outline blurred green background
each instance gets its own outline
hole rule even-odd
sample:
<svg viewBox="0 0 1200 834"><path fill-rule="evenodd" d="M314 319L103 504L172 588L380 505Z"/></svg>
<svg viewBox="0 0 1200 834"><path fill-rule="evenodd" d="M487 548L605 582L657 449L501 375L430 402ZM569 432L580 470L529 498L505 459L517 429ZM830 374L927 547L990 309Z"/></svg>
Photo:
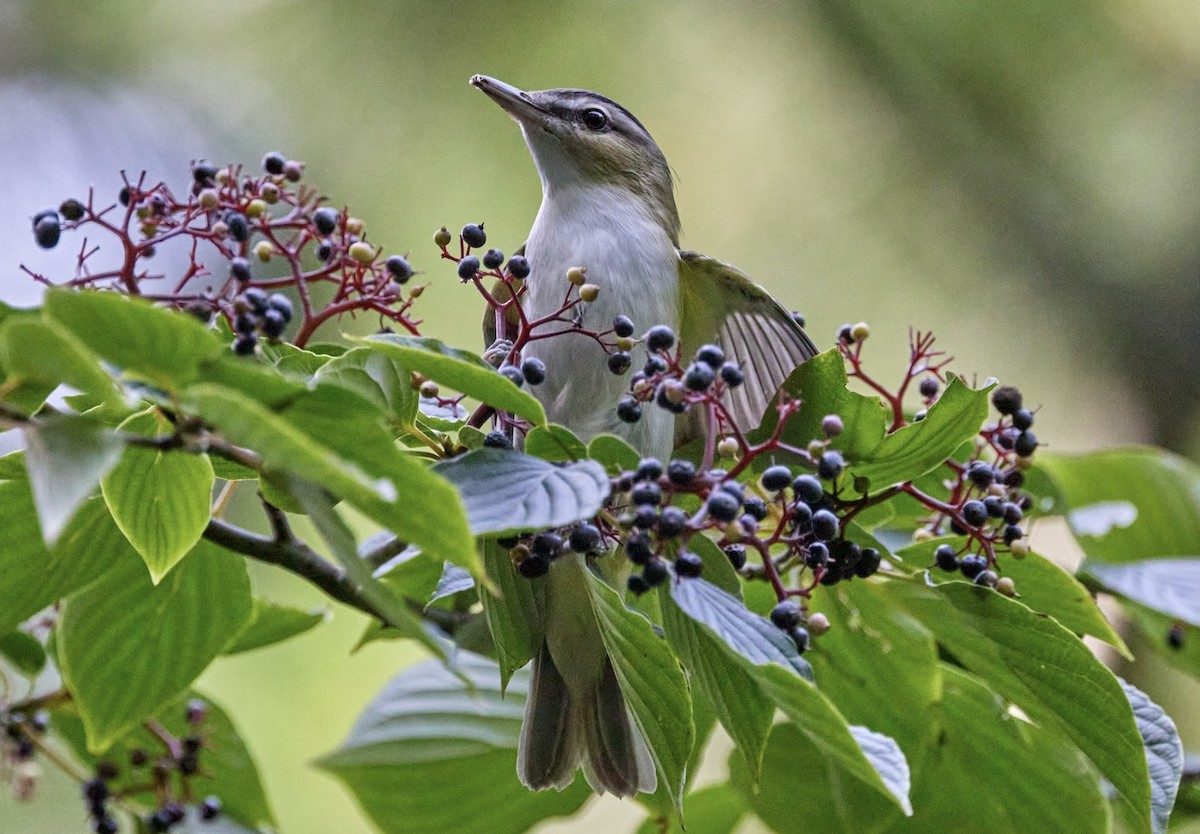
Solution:
<svg viewBox="0 0 1200 834"><path fill-rule="evenodd" d="M253 163L274 148L308 162L307 179L367 222L371 240L410 256L431 284L416 308L428 332L468 347L479 343L477 304L430 242L435 227L484 220L493 243L509 252L521 243L539 203L539 184L515 125L465 81L479 71L527 88L576 86L600 90L633 110L654 134L677 173L685 245L737 264L807 318L815 341L826 346L843 322L865 320L874 328L868 355L881 374L899 373L909 326L934 330L968 380L994 376L1021 387L1040 411L1038 437L1056 451L1148 440L1194 456L1200 451L1200 7L1191 0L970 0L667 2L352 2L193 0L0 0L0 300L32 305L39 295L17 264L69 277L77 240L47 254L35 248L27 221L37 210L92 186L115 197L121 168L183 185L192 158ZM341 609L331 624L280 648L218 662L200 683L232 711L260 759L283 832L367 831L339 787L305 763L340 740L360 707L413 655L392 644L347 655L363 622ZM45 801L19 807L0 797L0 830L19 834L83 830L83 810L71 785L51 777ZM1197 690L1157 669L1136 679L1175 715L1192 750L1200 746ZM275 573L259 572L259 588L276 598L319 604L319 596ZM639 813L610 801L571 830L611 831Z"/></svg>

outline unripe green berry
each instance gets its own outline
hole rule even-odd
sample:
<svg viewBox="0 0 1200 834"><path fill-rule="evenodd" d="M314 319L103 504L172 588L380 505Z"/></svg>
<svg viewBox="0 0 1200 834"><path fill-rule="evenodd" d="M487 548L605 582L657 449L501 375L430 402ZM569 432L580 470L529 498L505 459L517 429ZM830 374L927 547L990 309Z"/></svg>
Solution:
<svg viewBox="0 0 1200 834"><path fill-rule="evenodd" d="M579 287L579 296L582 301L589 303L595 302L600 294L600 287L595 284L586 283Z"/></svg>
<svg viewBox="0 0 1200 834"><path fill-rule="evenodd" d="M569 283L578 287L583 285L586 280L586 268L577 266L568 269L566 276Z"/></svg>
<svg viewBox="0 0 1200 834"><path fill-rule="evenodd" d="M447 228L444 226L438 229L434 235L434 243L440 248L444 248L449 245L452 239L452 235Z"/></svg>
<svg viewBox="0 0 1200 834"><path fill-rule="evenodd" d="M256 257L263 262L269 262L276 250L274 244L266 240L262 240L255 244L253 251Z"/></svg>

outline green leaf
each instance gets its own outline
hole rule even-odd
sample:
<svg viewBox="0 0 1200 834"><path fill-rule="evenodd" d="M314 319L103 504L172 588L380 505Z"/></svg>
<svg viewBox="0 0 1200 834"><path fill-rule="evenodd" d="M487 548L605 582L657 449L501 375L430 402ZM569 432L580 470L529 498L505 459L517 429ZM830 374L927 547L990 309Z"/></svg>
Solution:
<svg viewBox="0 0 1200 834"><path fill-rule="evenodd" d="M690 793L686 796L687 810L687 829L683 828L680 819L650 816L638 828L635 834L729 834L738 828L738 824L747 813L745 805L729 785L722 783L708 786Z"/></svg>
<svg viewBox="0 0 1200 834"><path fill-rule="evenodd" d="M87 728L88 744L93 751L101 751L120 739L130 728L177 697L246 624L252 612L249 581L243 559L203 541L158 584L154 586L142 563L123 560L98 582L66 601L59 624L58 651L63 677Z"/></svg>
<svg viewBox="0 0 1200 834"><path fill-rule="evenodd" d="M7 370L10 382L15 379L51 387L64 383L92 395L118 409L122 407L122 392L113 379L100 365L97 357L78 340L58 324L40 317L22 316L6 320L0 328L0 366Z"/></svg>
<svg viewBox="0 0 1200 834"><path fill-rule="evenodd" d="M315 372L316 381L337 385L353 391L372 403L384 416L388 425L413 426L418 408L419 394L411 385L411 373L394 358L371 348L359 347L328 361Z"/></svg>
<svg viewBox="0 0 1200 834"><path fill-rule="evenodd" d="M1194 626L1200 626L1200 558L1184 559L1150 559L1121 564L1110 564L1085 559L1080 571L1094 578L1107 590Z"/></svg>
<svg viewBox="0 0 1200 834"><path fill-rule="evenodd" d="M1188 557L1200 554L1200 466L1163 450L1141 447L1132 447L1074 456L1039 453L1039 464L1058 484L1069 508L1068 522L1089 559L1096 562L1119 563L1174 556Z"/></svg>
<svg viewBox="0 0 1200 834"><path fill-rule="evenodd" d="M186 313L155 307L141 299L121 293L54 289L45 295L45 313L59 322L90 350L128 373L142 377L167 390L175 390L195 378L201 363L215 357L227 348L202 324Z"/></svg>
<svg viewBox="0 0 1200 834"><path fill-rule="evenodd" d="M599 434L590 440L587 447L587 457L601 463L611 473L635 470L639 463L641 456L631 445L621 438L610 434Z"/></svg>
<svg viewBox="0 0 1200 834"><path fill-rule="evenodd" d="M661 787L665 787L677 809L681 807L687 764L695 739L691 701L682 669L667 642L656 634L650 621L642 615L627 608L617 593L585 567L581 559L572 559L568 562L555 566L557 570L575 569L582 572L604 644L627 704L645 740L659 773Z"/></svg>
<svg viewBox="0 0 1200 834"><path fill-rule="evenodd" d="M232 655L272 645L302 634L329 618L328 609L307 611L267 601L254 596L251 618L222 653L226 655Z"/></svg>
<svg viewBox="0 0 1200 834"><path fill-rule="evenodd" d="M545 425L546 417L541 404L531 395L520 389L477 355L450 347L436 339L388 334L377 334L365 339L355 340L374 350L380 351L392 357L405 367L439 383L496 408L509 412L536 425Z"/></svg>
<svg viewBox="0 0 1200 834"><path fill-rule="evenodd" d="M222 816L256 829L275 824L255 762L236 727L224 709L210 698L195 691L187 691L156 711L153 717L167 732L179 738L194 734L195 730L186 719L188 702L197 699L204 701L208 711L200 730L206 744L200 756L203 767L201 774L193 778L192 787L201 795L217 795L222 803ZM99 751L89 750L83 722L72 704L54 708L52 719L55 736L64 739L89 772L101 760L123 763L128 761L130 752L135 749L153 752L163 749L161 740L142 725L136 725L113 742L108 748ZM115 793L146 782L146 773L123 767L118 777L109 783ZM153 795L143 792L129 795L123 800L148 810ZM216 831L198 826L195 831Z"/></svg>
<svg viewBox="0 0 1200 834"><path fill-rule="evenodd" d="M1082 750L1112 783L1135 818L1142 821L1137 831L1149 831L1150 789L1142 745L1127 699L1113 674L1096 659L1079 639L1052 619L1039 616L1021 604L991 590L955 581L932 589L916 581L890 582L884 586L889 595L934 633L935 637L966 667L1033 718L1058 728Z"/></svg>
<svg viewBox="0 0 1200 834"><path fill-rule="evenodd" d="M443 562L443 571L434 590L427 597L427 606L437 601L474 589L476 584L474 579L469 572L448 562Z"/></svg>
<svg viewBox="0 0 1200 834"><path fill-rule="evenodd" d="M46 662L46 652L42 644L31 635L23 631L17 630L0 635L0 658L4 658L16 669L27 677L34 678L41 672Z"/></svg>
<svg viewBox="0 0 1200 834"><path fill-rule="evenodd" d="M1108 643L1128 658L1132 657L1122 638L1113 628L1086 587L1077 579L1054 562L1031 551L1024 559L1004 558L1000 565L1001 572L1014 580L1019 601L1034 611L1054 617L1063 626L1078 634L1088 634ZM901 549L896 554L903 562L894 563L903 570L916 573L924 570L933 563L933 553L940 544L949 543L957 548L965 541L959 537L940 537ZM931 569L925 572L928 583L963 582L960 574Z"/></svg>
<svg viewBox="0 0 1200 834"><path fill-rule="evenodd" d="M536 427L529 432L525 440L524 450L526 454L548 461L577 461L588 457L587 449L579 438L566 428L556 424Z"/></svg>
<svg viewBox="0 0 1200 834"><path fill-rule="evenodd" d="M198 380L238 392L264 405L274 408L283 408L293 399L309 389L306 383L286 377L267 361L257 357L245 357L224 353L202 364Z"/></svg>
<svg viewBox="0 0 1200 834"><path fill-rule="evenodd" d="M370 410L361 411L365 403L353 393L325 385L294 401L281 415L238 393L207 385L191 387L185 396L193 409L221 430L231 442L258 451L268 468L316 481L384 527L440 557L478 573L480 568L465 513L453 487L416 459L399 450Z"/></svg>
<svg viewBox="0 0 1200 834"><path fill-rule="evenodd" d="M528 688L528 673L514 675L506 695L501 693L496 664L468 652L458 652L456 668L470 680L471 688L436 662L421 663L394 677L367 707L342 745L316 763L343 782L383 834L444 834L448 832L485 830L492 834L520 834L546 818L574 813L592 794L582 779L562 792L529 792L516 781L517 746Z"/></svg>
<svg viewBox="0 0 1200 834"><path fill-rule="evenodd" d="M692 687L699 690L711 702L719 720L737 746L749 769L751 781L757 781L775 707L759 688L752 675L714 643L718 638L689 617L668 597L662 604L663 626L668 639L688 672ZM675 585L693 584L682 580ZM740 605L734 597L728 598Z"/></svg>
<svg viewBox="0 0 1200 834"><path fill-rule="evenodd" d="M848 390L844 359L835 348L803 362L784 383L783 389L803 403L801 409L789 419L783 433L784 440L795 447L804 447L811 439L822 436L819 423L826 414L836 413L843 418L846 430L834 440L833 446L845 454L849 463L844 482L849 487L856 478L867 478L872 494L900 482L911 481L932 470L951 457L960 446L978 432L987 415L987 389L973 390L954 377L924 419L889 433L891 414L880 400ZM753 435L757 438L768 436L779 420L773 405L765 415L763 426Z"/></svg>
<svg viewBox="0 0 1200 834"><path fill-rule="evenodd" d="M1125 599L1122 604L1123 611L1144 638L1144 643L1148 645L1170 665L1196 678L1200 678L1200 628L1177 621L1173 618Z"/></svg>
<svg viewBox="0 0 1200 834"><path fill-rule="evenodd" d="M122 439L110 429L85 418L61 416L49 416L35 419L25 426L25 462L36 505L42 538L52 546L81 504L93 493L99 482L120 460L124 447Z"/></svg>
<svg viewBox="0 0 1200 834"><path fill-rule="evenodd" d="M0 481L17 480L27 480L29 476L26 467L24 450L16 450L0 456Z"/></svg>
<svg viewBox="0 0 1200 834"><path fill-rule="evenodd" d="M868 726L893 738L909 756L913 772L919 771L924 751L935 744L937 723L913 718L933 711L941 694L942 680L938 665L936 644L930 632L883 596L877 583L855 581L822 588L810 598L810 610L823 612L834 626L817 640L805 657L812 665L821 692L836 706L848 722Z"/></svg>
<svg viewBox="0 0 1200 834"><path fill-rule="evenodd" d="M495 647L500 672L501 692L505 690L514 671L522 667L532 659L535 650L539 644L540 630L534 583L518 575L507 548L502 547L494 540L481 540L480 545L486 574L491 581L491 588L480 586L479 595Z"/></svg>
<svg viewBox="0 0 1200 834"><path fill-rule="evenodd" d="M103 501L98 499L87 502L75 515L52 549L48 550L43 544L28 483L23 481L0 482L0 634L9 631L47 606L95 581L111 567L122 562L141 566L141 561L116 527Z"/></svg>
<svg viewBox="0 0 1200 834"><path fill-rule="evenodd" d="M457 488L470 521L471 531L477 535L506 533L557 527L591 517L601 508L610 491L609 479L600 465L593 461L581 461L564 465L556 465L512 450L483 448L435 465L433 469Z"/></svg>
<svg viewBox="0 0 1200 834"><path fill-rule="evenodd" d="M1184 769L1184 750L1175 724L1165 712L1144 693L1124 680L1119 680L1129 700L1139 732L1144 742L1151 787L1151 821L1154 834L1163 834L1167 829L1169 819L1175 803Z"/></svg>
<svg viewBox="0 0 1200 834"><path fill-rule="evenodd" d="M363 598L387 625L397 629L405 636L416 640L438 657L445 658L445 647L427 631L420 619L410 611L404 601L389 586L374 578L370 568L358 553L353 533L337 513L326 492L313 484L292 477L289 481L289 490L300 502L312 522Z"/></svg>
<svg viewBox="0 0 1200 834"><path fill-rule="evenodd" d="M214 480L213 469L207 457L188 453L180 449L168 451L129 445L120 460L101 480L102 492L117 525L145 561L156 584L199 542L209 520ZM147 436L170 434L171 425L158 411L132 416L120 427L126 431Z"/></svg>

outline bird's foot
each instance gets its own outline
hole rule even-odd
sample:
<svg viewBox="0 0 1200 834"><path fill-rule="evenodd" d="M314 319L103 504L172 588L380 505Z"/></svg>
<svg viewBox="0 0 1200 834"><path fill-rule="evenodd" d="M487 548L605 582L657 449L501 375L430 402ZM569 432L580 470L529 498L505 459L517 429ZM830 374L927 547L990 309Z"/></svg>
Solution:
<svg viewBox="0 0 1200 834"><path fill-rule="evenodd" d="M513 348L513 341L506 339L498 339L482 353L482 358L494 367L499 368L503 363Z"/></svg>

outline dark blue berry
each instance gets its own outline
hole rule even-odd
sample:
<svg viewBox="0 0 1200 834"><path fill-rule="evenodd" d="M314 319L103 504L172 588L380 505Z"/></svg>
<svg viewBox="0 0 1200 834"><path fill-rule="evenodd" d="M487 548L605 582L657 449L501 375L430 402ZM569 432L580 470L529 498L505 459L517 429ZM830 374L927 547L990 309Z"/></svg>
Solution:
<svg viewBox="0 0 1200 834"><path fill-rule="evenodd" d="M235 340L233 344L233 350L237 355L246 356L252 355L255 351L257 340L253 334L241 334Z"/></svg>
<svg viewBox="0 0 1200 834"><path fill-rule="evenodd" d="M781 630L787 631L799 625L802 620L802 611L796 603L790 600L784 600L776 605L771 611L769 617L772 623Z"/></svg>
<svg viewBox="0 0 1200 834"><path fill-rule="evenodd" d="M673 330L669 327L665 325L658 325L651 328L646 335L646 340L647 348L652 352L668 350L675 345L676 336Z"/></svg>
<svg viewBox="0 0 1200 834"><path fill-rule="evenodd" d="M1030 431L1022 431L1015 439L1013 448L1017 455L1023 457L1027 457L1033 454L1038 444L1037 437Z"/></svg>
<svg viewBox="0 0 1200 834"><path fill-rule="evenodd" d="M813 509L809 504L802 502L797 502L791 506L791 518L793 526L797 532L805 532L811 528L811 522L813 514Z"/></svg>
<svg viewBox="0 0 1200 834"><path fill-rule="evenodd" d="M524 279L529 276L531 269L528 261L523 255L514 255L508 260L507 271L512 277L518 279Z"/></svg>
<svg viewBox="0 0 1200 834"><path fill-rule="evenodd" d="M286 157L282 154L278 152L269 152L263 157L262 164L263 169L269 174L275 175L279 175L283 174L286 161Z"/></svg>
<svg viewBox="0 0 1200 834"><path fill-rule="evenodd" d="M260 289L255 287L250 287L243 291L241 296L245 303L256 313L261 314L267 309L268 298L267 293Z"/></svg>
<svg viewBox="0 0 1200 834"><path fill-rule="evenodd" d="M1010 386L1002 386L995 389L992 395L992 402L996 409L1002 414L1008 415L1012 414L1022 407L1022 396L1020 392L1017 388Z"/></svg>
<svg viewBox="0 0 1200 834"><path fill-rule="evenodd" d="M811 569L824 568L828 562L830 557L830 553L827 545L821 542L812 542L808 546L805 558L805 564Z"/></svg>
<svg viewBox="0 0 1200 834"><path fill-rule="evenodd" d="M726 362L720 367L719 375L728 387L739 387L744 381L744 374L738 365L733 362Z"/></svg>
<svg viewBox="0 0 1200 834"><path fill-rule="evenodd" d="M615 351L607 357L607 366L610 372L616 375L622 375L628 372L632 364L632 357L630 353L623 351Z"/></svg>
<svg viewBox="0 0 1200 834"><path fill-rule="evenodd" d="M819 477L823 479L830 480L837 478L842 472L845 466L845 461L841 454L833 450L824 452L818 461L817 470Z"/></svg>
<svg viewBox="0 0 1200 834"><path fill-rule="evenodd" d="M531 385L539 385L546 380L546 369L544 363L539 359L535 357L529 357L522 362L520 369L527 383Z"/></svg>
<svg viewBox="0 0 1200 834"><path fill-rule="evenodd" d="M685 577L696 577L700 576L703 570L703 562L700 556L694 553L687 551L682 551L676 559L674 565L675 571L678 576Z"/></svg>
<svg viewBox="0 0 1200 834"><path fill-rule="evenodd" d="M743 503L743 507L746 513L757 522L764 520L769 515L769 510L765 501L756 495L745 499Z"/></svg>
<svg viewBox="0 0 1200 834"><path fill-rule="evenodd" d="M483 228L484 223L478 224L468 224L463 227L461 235L465 243L472 248L478 248L485 245L487 239L486 234Z"/></svg>
<svg viewBox="0 0 1200 834"><path fill-rule="evenodd" d="M482 259L483 266L489 269L497 269L504 261L504 253L498 249L490 248L485 253Z"/></svg>
<svg viewBox="0 0 1200 834"><path fill-rule="evenodd" d="M715 490L708 498L706 504L709 515L717 521L726 522L731 522L737 517L741 503L739 499L728 492L721 490Z"/></svg>
<svg viewBox="0 0 1200 834"><path fill-rule="evenodd" d="M869 577L878 571L882 561L882 557L877 549L869 548L862 548L860 557L853 567L854 573L857 577L864 578Z"/></svg>
<svg viewBox="0 0 1200 834"><path fill-rule="evenodd" d="M243 283L251 281L252 276L250 263L248 259L241 257L236 257L230 260L229 273L230 277L236 281Z"/></svg>
<svg viewBox="0 0 1200 834"><path fill-rule="evenodd" d="M83 219L86 213L86 208L83 203L73 198L69 198L60 205L59 211L64 219L68 221L77 221Z"/></svg>
<svg viewBox="0 0 1200 834"><path fill-rule="evenodd" d="M278 309L270 308L263 314L261 322L263 334L269 338L275 339L280 337L283 333L287 324L287 319Z"/></svg>
<svg viewBox="0 0 1200 834"><path fill-rule="evenodd" d="M626 397L619 401L616 409L618 418L623 422L631 424L638 422L642 414L642 407L636 400L631 397Z"/></svg>
<svg viewBox="0 0 1200 834"><path fill-rule="evenodd" d="M985 587L994 588L998 581L998 577L996 573L989 569L984 569L977 574L973 579L974 584Z"/></svg>
<svg viewBox="0 0 1200 834"><path fill-rule="evenodd" d="M951 572L957 571L959 567L959 561L954 548L948 544L942 544L937 547L934 553L935 564L944 571Z"/></svg>
<svg viewBox="0 0 1200 834"><path fill-rule="evenodd" d="M631 574L627 579L627 588L629 592L639 596L650 590L650 585L646 582L645 577L641 574Z"/></svg>
<svg viewBox="0 0 1200 834"><path fill-rule="evenodd" d="M394 280L401 284L405 283L411 278L414 273L409 263L403 256L397 255L393 255L386 259L385 264L385 268Z"/></svg>
<svg viewBox="0 0 1200 834"><path fill-rule="evenodd" d="M253 315L249 313L244 312L236 315L234 322L234 329L237 334L252 334L257 330L258 324L257 318Z"/></svg>
<svg viewBox="0 0 1200 834"><path fill-rule="evenodd" d="M796 477L792 484L795 497L799 500L811 505L820 501L824 496L824 488L820 481L814 476L805 474Z"/></svg>
<svg viewBox="0 0 1200 834"><path fill-rule="evenodd" d="M635 505L647 505L656 506L661 503L662 497L661 489L657 483L652 481L648 482L642 482L635 484L630 493L630 501Z"/></svg>
<svg viewBox="0 0 1200 834"><path fill-rule="evenodd" d="M1003 516L1006 523L1010 525L1017 525L1023 518L1023 513L1020 507L1016 503L1006 502L1003 506Z"/></svg>
<svg viewBox="0 0 1200 834"><path fill-rule="evenodd" d="M550 565L550 561L546 556L536 555L531 553L517 565L518 572L525 578L531 579L543 576L549 571Z"/></svg>
<svg viewBox="0 0 1200 834"><path fill-rule="evenodd" d="M836 537L839 529L839 522L837 516L829 510L821 509L814 513L811 521L812 531L817 539L828 542Z"/></svg>
<svg viewBox="0 0 1200 834"><path fill-rule="evenodd" d="M984 556L977 554L967 554L962 556L959 562L959 569L963 576L968 579L973 579L986 569L988 564L987 560Z"/></svg>
<svg viewBox="0 0 1200 834"><path fill-rule="evenodd" d="M967 476L971 483L984 490L994 482L994 471L992 466L982 461L976 461L971 463L967 470Z"/></svg>
<svg viewBox="0 0 1200 834"><path fill-rule="evenodd" d="M284 317L285 323L290 321L293 315L293 305L291 301L287 296L277 293L270 295L266 301L266 305L269 310L274 310L278 312Z"/></svg>
<svg viewBox="0 0 1200 834"><path fill-rule="evenodd" d="M48 249L54 248L60 240L61 228L56 212L55 215L43 217L34 224L34 233L36 242L41 248Z"/></svg>
<svg viewBox="0 0 1200 834"><path fill-rule="evenodd" d="M714 344L706 344L697 350L695 357L696 361L707 365L714 371L719 370L724 363L726 358L722 348Z"/></svg>
<svg viewBox="0 0 1200 834"><path fill-rule="evenodd" d="M630 561L635 564L644 565L654 554L652 542L645 533L637 532L629 535L625 543L625 552Z"/></svg>
<svg viewBox="0 0 1200 834"><path fill-rule="evenodd" d="M706 390L712 383L715 377L713 370L708 364L697 362L689 366L684 377L684 383L687 388L697 392Z"/></svg>
<svg viewBox="0 0 1200 834"><path fill-rule="evenodd" d="M622 315L618 315L613 320L612 324L614 333L617 337L624 338L628 338L633 335L635 328L633 322L628 316Z"/></svg>
<svg viewBox="0 0 1200 834"><path fill-rule="evenodd" d="M457 273L461 279L468 280L476 276L480 268L480 262L478 258L473 255L467 255L460 260L457 269Z"/></svg>
<svg viewBox="0 0 1200 834"><path fill-rule="evenodd" d="M777 492L787 487L792 480L791 470L786 465L774 465L769 467L762 473L761 482L764 489L770 492Z"/></svg>
<svg viewBox="0 0 1200 834"><path fill-rule="evenodd" d="M222 805L220 799L214 796L207 796L201 803L199 807L201 820L210 821L214 819L221 813Z"/></svg>
<svg viewBox="0 0 1200 834"><path fill-rule="evenodd" d="M677 507L670 506L663 509L657 521L657 532L660 538L672 538L681 534L686 528L688 517L684 511Z"/></svg>
<svg viewBox="0 0 1200 834"><path fill-rule="evenodd" d="M224 219L228 229L229 236L239 242L243 242L247 240L250 234L249 226L246 216L238 212L231 211L226 214Z"/></svg>
<svg viewBox="0 0 1200 834"><path fill-rule="evenodd" d="M525 381L521 370L517 367L510 364L505 364L499 369L499 373L508 379L519 388L523 386Z"/></svg>
<svg viewBox="0 0 1200 834"><path fill-rule="evenodd" d="M319 262L326 262L333 255L333 245L331 241L327 239L319 243L315 250L315 254Z"/></svg>
<svg viewBox="0 0 1200 834"><path fill-rule="evenodd" d="M667 466L667 476L670 482L676 486L685 487L692 483L696 474L696 467L692 462L684 459L674 459L669 462Z"/></svg>
<svg viewBox="0 0 1200 834"><path fill-rule="evenodd" d="M965 523L973 527L978 527L986 523L988 516L986 507L982 501L972 499L964 503L962 509L962 517Z"/></svg>
<svg viewBox="0 0 1200 834"><path fill-rule="evenodd" d="M940 387L938 379L926 375L919 384L919 392L923 398L930 399L936 395Z"/></svg>
<svg viewBox="0 0 1200 834"><path fill-rule="evenodd" d="M192 173L195 182L201 185L206 185L214 181L217 173L216 167L205 161L201 160L193 164Z"/></svg>
<svg viewBox="0 0 1200 834"><path fill-rule="evenodd" d="M507 435L500 431L489 431L483 440L483 446L488 448L509 449L513 449L513 444Z"/></svg>
<svg viewBox="0 0 1200 834"><path fill-rule="evenodd" d="M127 185L120 189L118 196L118 201L123 206L129 206L131 199L131 192Z"/></svg>
<svg viewBox="0 0 1200 834"><path fill-rule="evenodd" d="M656 390L655 398L655 402L659 407L672 413L679 414L687 411L687 403L683 401L676 402L671 395L671 387L665 382L660 384Z"/></svg>
<svg viewBox="0 0 1200 834"><path fill-rule="evenodd" d="M795 645L798 652L802 654L809 648L810 642L810 636L808 631L804 628L800 626L796 626L788 631L788 635L792 640Z"/></svg>
<svg viewBox="0 0 1200 834"><path fill-rule="evenodd" d="M1019 430L1024 431L1030 428L1034 421L1034 414L1028 409L1020 408L1012 413L1012 425Z"/></svg>
<svg viewBox="0 0 1200 834"><path fill-rule="evenodd" d="M664 471L662 463L656 458L648 457L640 460L635 472L635 477L640 480L657 480L662 477Z"/></svg>
<svg viewBox="0 0 1200 834"><path fill-rule="evenodd" d="M656 355L650 355L643 367L643 373L648 377L658 373L665 372L668 368L667 362L662 358Z"/></svg>
<svg viewBox="0 0 1200 834"><path fill-rule="evenodd" d="M999 496L989 495L982 500L990 518L1001 518L1004 514L1004 502Z"/></svg>
<svg viewBox="0 0 1200 834"><path fill-rule="evenodd" d="M532 540L530 544L531 554L543 556L550 560L557 558L562 553L563 543L562 537L557 534L549 532L543 532L536 535Z"/></svg>
<svg viewBox="0 0 1200 834"><path fill-rule="evenodd" d="M643 568L643 576L648 585L652 587L659 585L666 581L670 575L667 563L662 559L656 556L649 559Z"/></svg>
<svg viewBox="0 0 1200 834"><path fill-rule="evenodd" d="M1010 524L1005 527L1003 538L1006 545L1011 545L1011 544L1024 536L1023 530L1017 525Z"/></svg>

